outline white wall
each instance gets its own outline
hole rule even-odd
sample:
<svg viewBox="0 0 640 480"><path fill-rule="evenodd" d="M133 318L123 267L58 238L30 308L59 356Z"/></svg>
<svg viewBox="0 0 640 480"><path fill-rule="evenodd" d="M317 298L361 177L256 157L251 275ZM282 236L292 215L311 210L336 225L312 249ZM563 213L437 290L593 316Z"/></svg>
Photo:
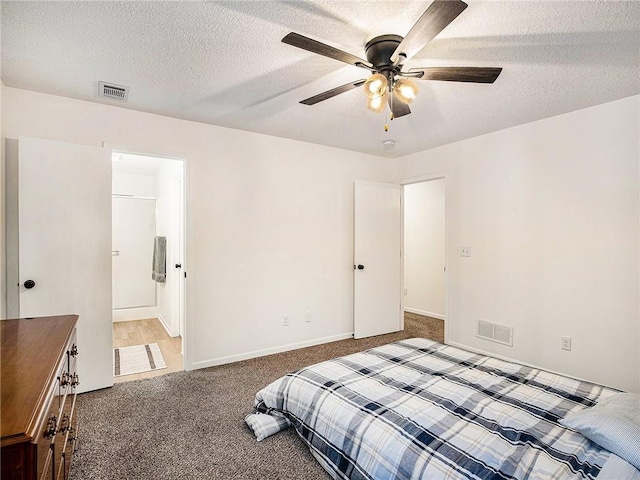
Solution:
<svg viewBox="0 0 640 480"><path fill-rule="evenodd" d="M112 194L128 195L141 197L156 198L156 187L155 176L149 175L118 173L114 172L112 175Z"/></svg>
<svg viewBox="0 0 640 480"><path fill-rule="evenodd" d="M640 268L639 113L640 95L467 140L399 159L397 178L405 179L438 172L447 174L447 214L448 230L447 259L449 294L446 328L448 341L508 357L627 390L640 392ZM510 348L474 337L477 318L515 326L514 346ZM560 339L561 335L573 337L573 351L560 350ZM471 246L471 258L459 257L460 246Z"/></svg>
<svg viewBox="0 0 640 480"><path fill-rule="evenodd" d="M154 153L187 158L188 225L187 232L187 305L186 368L200 367L327 340L349 337L353 329L352 314L353 180L385 181L392 177L392 162L386 159L310 144L169 118L130 110L5 87L3 93L4 135L11 139L23 135L93 145L110 144L136 146ZM304 311L312 311L313 322L304 323ZM290 326L282 327L281 316L289 315Z"/></svg>
<svg viewBox="0 0 640 480"><path fill-rule="evenodd" d="M640 391L640 283L639 96L497 132L392 161L372 156L5 87L2 91L2 133L7 139L24 135L92 145L111 144L137 146L150 152L188 157L187 302L187 368L204 366L349 335L352 330L352 181L357 179L377 181L402 180L438 172L447 174L448 268L449 300L446 337L454 342L636 392ZM515 340L512 348L476 339L473 329L477 318L515 325ZM573 336L573 349L570 353L559 349L560 335ZM459 246L471 246L471 258L457 257ZM281 327L281 315L290 315L290 327ZM304 324L304 311L312 311L313 323Z"/></svg>
<svg viewBox="0 0 640 480"><path fill-rule="evenodd" d="M407 293L404 297L404 309L414 313L444 319L445 309L445 179L436 179L404 186L404 287Z"/></svg>

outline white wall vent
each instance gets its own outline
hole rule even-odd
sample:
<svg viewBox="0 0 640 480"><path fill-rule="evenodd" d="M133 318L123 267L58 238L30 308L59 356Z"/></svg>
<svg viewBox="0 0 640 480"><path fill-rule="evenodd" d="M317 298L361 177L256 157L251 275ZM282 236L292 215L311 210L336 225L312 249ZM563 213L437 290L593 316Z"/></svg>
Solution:
<svg viewBox="0 0 640 480"><path fill-rule="evenodd" d="M477 327L476 336L488 340L510 346L513 346L513 331L514 327L506 325L490 322L483 320L477 320Z"/></svg>
<svg viewBox="0 0 640 480"><path fill-rule="evenodd" d="M129 92L129 88L122 86L113 84L109 84L104 82L99 82L99 96L123 101L127 101Z"/></svg>

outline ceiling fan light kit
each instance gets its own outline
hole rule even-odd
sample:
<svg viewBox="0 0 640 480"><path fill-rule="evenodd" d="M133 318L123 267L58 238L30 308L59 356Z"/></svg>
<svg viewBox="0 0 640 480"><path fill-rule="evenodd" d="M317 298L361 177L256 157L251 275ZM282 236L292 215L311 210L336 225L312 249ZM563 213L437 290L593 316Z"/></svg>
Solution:
<svg viewBox="0 0 640 480"><path fill-rule="evenodd" d="M387 102L386 95L386 91L382 95L374 97L369 97L367 100L367 105L368 109L376 113L380 113L385 109Z"/></svg>
<svg viewBox="0 0 640 480"><path fill-rule="evenodd" d="M400 78L394 80L394 84L393 89L398 99L407 104L411 103L415 98L419 91L418 87L415 83L408 79L400 77Z"/></svg>
<svg viewBox="0 0 640 480"><path fill-rule="evenodd" d="M386 94L388 82L385 76L380 73L375 73L368 78L363 86L365 93L368 98L373 98L380 97Z"/></svg>
<svg viewBox="0 0 640 480"><path fill-rule="evenodd" d="M393 34L381 35L370 40L365 46L366 61L356 56L291 31L281 42L368 70L373 74L368 79L360 80L335 88L301 101L304 105L313 105L363 85L369 110L379 113L389 106L391 120L412 113L408 105L415 99L419 91L418 86L407 77L414 79L479 83L494 83L502 69L498 67L437 67L413 68L403 72L403 63L416 54L467 8L467 4L460 0L434 0L410 30L405 37ZM389 127L385 122L385 132Z"/></svg>

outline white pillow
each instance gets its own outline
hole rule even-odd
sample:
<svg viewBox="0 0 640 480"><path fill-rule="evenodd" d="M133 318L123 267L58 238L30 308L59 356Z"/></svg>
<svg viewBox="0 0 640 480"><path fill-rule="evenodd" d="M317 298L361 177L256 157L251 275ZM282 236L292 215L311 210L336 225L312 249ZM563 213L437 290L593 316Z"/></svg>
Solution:
<svg viewBox="0 0 640 480"><path fill-rule="evenodd" d="M593 442L624 459L640 470L640 395L628 393L620 393L600 401L593 407L570 413L562 419L559 423L580 433Z"/></svg>

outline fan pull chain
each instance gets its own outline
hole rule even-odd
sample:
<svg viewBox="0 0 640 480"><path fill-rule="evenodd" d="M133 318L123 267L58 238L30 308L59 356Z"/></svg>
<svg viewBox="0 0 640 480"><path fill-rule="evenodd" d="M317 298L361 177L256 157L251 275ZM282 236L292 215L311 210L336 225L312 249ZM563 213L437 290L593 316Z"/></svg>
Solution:
<svg viewBox="0 0 640 480"><path fill-rule="evenodd" d="M389 120L392 121L394 120L393 107L394 98L392 88L391 86L392 84L391 76L390 78L389 83L389 100L388 104L389 108ZM389 130L388 123L385 123L385 127L384 128L386 133Z"/></svg>
<svg viewBox="0 0 640 480"><path fill-rule="evenodd" d="M388 124L386 118L386 109L388 104L386 105L385 106L385 110L383 112L383 117L385 120L384 127L384 131L387 132L388 132L389 129Z"/></svg>
<svg viewBox="0 0 640 480"><path fill-rule="evenodd" d="M388 107L389 105L389 111L390 111L389 115L389 119L392 120L393 120L393 115L392 108L393 96L389 97L389 101L387 104ZM387 122L385 119L384 131L387 132L389 131L389 127Z"/></svg>

